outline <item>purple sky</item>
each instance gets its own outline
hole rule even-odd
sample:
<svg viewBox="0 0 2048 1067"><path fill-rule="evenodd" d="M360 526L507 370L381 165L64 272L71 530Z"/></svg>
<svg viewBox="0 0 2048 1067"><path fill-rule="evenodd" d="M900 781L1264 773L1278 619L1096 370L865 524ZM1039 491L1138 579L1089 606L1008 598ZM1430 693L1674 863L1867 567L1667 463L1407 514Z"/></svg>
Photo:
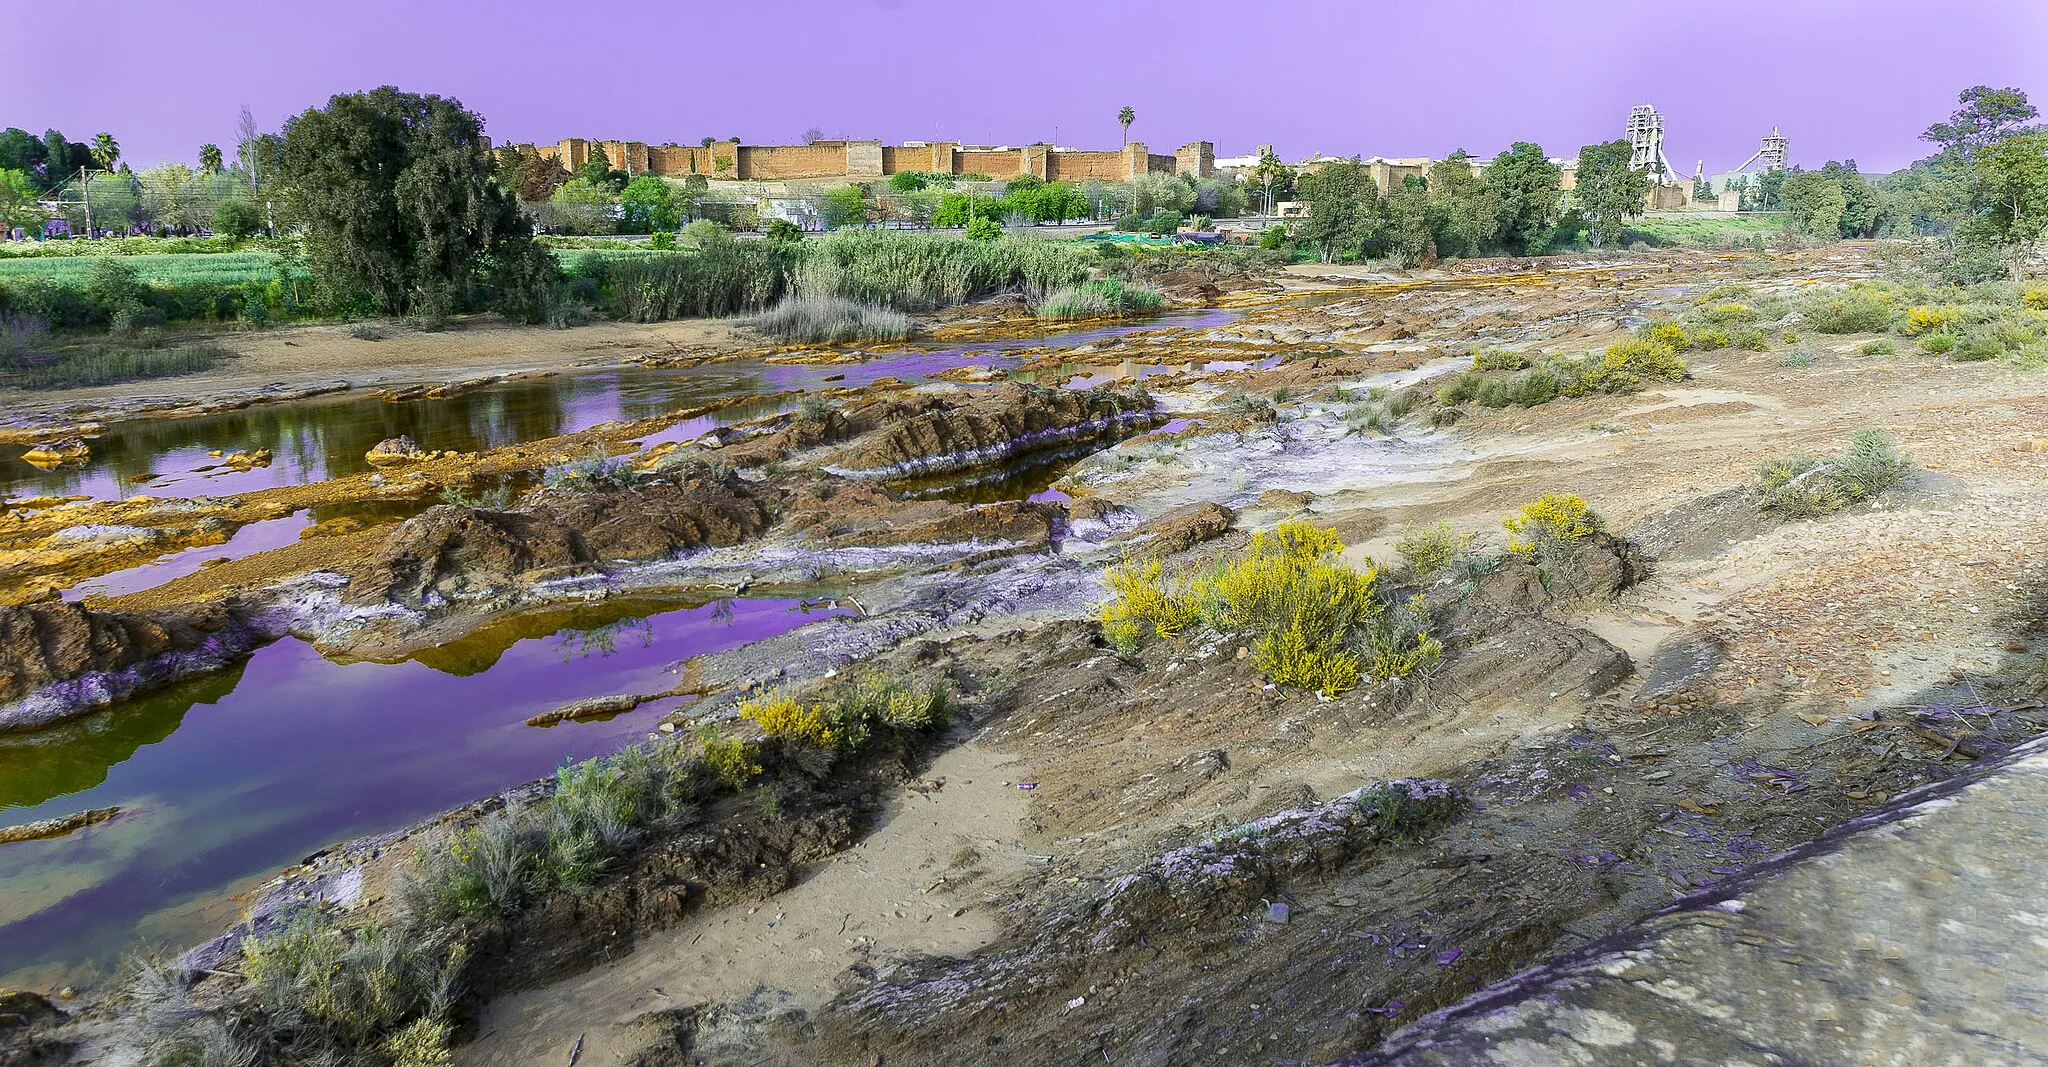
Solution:
<svg viewBox="0 0 2048 1067"><path fill-rule="evenodd" d="M1226 156L1272 142L1282 154L1440 155L1458 146L1488 156L1515 139L1537 140L1554 156L1621 134L1629 105L1653 102L1666 116L1667 154L1682 173L1703 157L1710 172L1739 165L1773 124L1782 124L1797 164L1853 156L1866 171L1891 170L1925 154L1916 132L1951 112L1957 91L1977 83L2020 86L2048 106L2048 3L2043 0L1776 0L1770 3L1489 0L1306 0L1279 6L1239 0L1038 0L990 4L964 0L479 0L350 0L108 0L85 15L72 3L1 0L11 41L78 41L80 48L14 48L0 68L0 126L57 127L76 139L113 131L131 164L195 159L200 142L231 143L236 110L245 101L268 128L335 93L386 84L455 96L484 114L499 143L579 136L682 142L736 134L749 143L793 143L812 125L832 136L1115 147L1117 108L1129 104L1139 116L1130 134L1156 151L1207 138Z"/></svg>

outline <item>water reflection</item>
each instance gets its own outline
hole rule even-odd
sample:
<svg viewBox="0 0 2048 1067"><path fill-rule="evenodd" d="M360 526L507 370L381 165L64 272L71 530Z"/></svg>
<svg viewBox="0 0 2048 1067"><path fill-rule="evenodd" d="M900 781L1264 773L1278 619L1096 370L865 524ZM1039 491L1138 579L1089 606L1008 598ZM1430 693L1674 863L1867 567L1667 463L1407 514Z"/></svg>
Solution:
<svg viewBox="0 0 2048 1067"><path fill-rule="evenodd" d="M1019 349L1080 345L1140 330L1218 325L1235 314L1211 310L1173 314L1150 322L1103 326L1029 339L968 344L944 350L892 352L854 364L778 364L749 359L686 369L630 368L512 380L446 398L387 401L368 394L332 395L247 408L189 419L144 419L110 424L85 463L46 471L18 459L25 446L0 449L0 489L17 497L79 495L111 500L139 494L179 497L225 495L323 480L369 470L363 455L380 440L405 434L429 450L480 451L584 430L603 423L649 417L720 401L802 390L865 386L888 376L915 383L937 372L972 366L1015 367ZM685 440L722 425L774 412L778 405L769 401L726 409L649 440ZM271 451L271 465L247 470L226 469L211 452L257 449Z"/></svg>
<svg viewBox="0 0 2048 1067"><path fill-rule="evenodd" d="M0 845L0 984L55 985L112 963L141 934L177 945L195 942L219 916L204 905L330 843L397 827L548 772L562 761L611 751L650 728L654 710L540 731L523 720L577 699L623 692L659 692L677 681L661 669L676 661L753 642L837 611L796 600L735 600L718 604L642 601L530 616L453 646L397 663L335 663L294 638L260 649L239 668L160 691L82 721L30 735L0 737L0 824L15 824L111 805L127 809L119 819L63 838ZM561 654L569 646L594 650L589 658ZM611 630L610 636L578 636L583 629Z"/></svg>

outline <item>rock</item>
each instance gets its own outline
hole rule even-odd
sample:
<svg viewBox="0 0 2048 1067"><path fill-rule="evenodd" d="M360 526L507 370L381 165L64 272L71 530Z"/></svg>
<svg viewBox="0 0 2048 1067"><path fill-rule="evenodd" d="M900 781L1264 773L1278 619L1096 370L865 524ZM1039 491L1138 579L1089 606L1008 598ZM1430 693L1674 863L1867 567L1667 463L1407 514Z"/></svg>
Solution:
<svg viewBox="0 0 2048 1067"><path fill-rule="evenodd" d="M583 721L607 718L633 710L650 698L636 695L617 695L585 698L524 720L524 725L540 727L552 726L565 721Z"/></svg>
<svg viewBox="0 0 2048 1067"><path fill-rule="evenodd" d="M20 457L23 461L39 467L52 467L85 462L90 456L90 449L84 439L77 437L67 437L33 446Z"/></svg>
<svg viewBox="0 0 2048 1067"><path fill-rule="evenodd" d="M59 1022L66 1018L66 1014L43 997L31 992L19 990L0 990L0 1033L33 1025Z"/></svg>
<svg viewBox="0 0 2048 1067"><path fill-rule="evenodd" d="M614 490L543 489L532 495L522 511L491 511L441 504L396 526L375 555L352 575L344 600L354 604L392 602L416 608L434 601L500 595L517 582L581 573L622 562L646 562L669 557L679 550L734 544L767 530L772 520L766 503L740 482L679 475Z"/></svg>
<svg viewBox="0 0 2048 1067"><path fill-rule="evenodd" d="M1671 906L1606 939L1519 973L1398 1032L1379 1048L1342 1061L1345 1067L1429 1067L1472 1064L1567 1064L1598 1067L1644 1064L2039 1064L2048 1045L2048 970L2038 949L2021 945L2041 928L2040 887L2048 867L2037 847L2048 808L2048 757L2037 740L2000 763L1906 795L1805 845Z"/></svg>
<svg viewBox="0 0 2048 1067"><path fill-rule="evenodd" d="M1290 906L1284 903L1269 903L1265 916L1265 921L1277 924L1288 924L1292 912Z"/></svg>
<svg viewBox="0 0 2048 1067"><path fill-rule="evenodd" d="M48 819L6 827L0 827L0 844L65 836L79 829L110 820L120 814L122 809L117 806L80 812L66 817Z"/></svg>
<svg viewBox="0 0 2048 1067"><path fill-rule="evenodd" d="M1272 489L1264 492L1257 498L1256 506L1263 509L1285 510L1291 512L1302 510L1317 497L1314 493L1309 492Z"/></svg>
<svg viewBox="0 0 2048 1067"><path fill-rule="evenodd" d="M365 454L366 461L373 465L386 465L415 462L425 458L418 444L408 435L401 435L397 437L382 440Z"/></svg>
<svg viewBox="0 0 2048 1067"><path fill-rule="evenodd" d="M1220 537L1229 532L1237 515L1230 509L1214 502L1203 502L1178 508L1140 524L1124 537L1133 540L1145 540L1147 549L1162 555L1173 554Z"/></svg>
<svg viewBox="0 0 2048 1067"><path fill-rule="evenodd" d="M1157 422L1150 397L1140 390L1050 389L1009 384L957 395L930 394L912 402L918 405L888 419L835 454L823 469L844 478L893 479L955 472L989 466L1041 448L1116 435Z"/></svg>
<svg viewBox="0 0 2048 1067"><path fill-rule="evenodd" d="M0 605L0 730L41 726L197 671L219 668L252 648L267 636L217 602L150 614L93 611L71 603L42 603L30 605Z"/></svg>
<svg viewBox="0 0 2048 1067"><path fill-rule="evenodd" d="M258 467L268 467L272 460L272 453L265 448L251 451L237 451L221 457L224 466L240 470L247 470Z"/></svg>

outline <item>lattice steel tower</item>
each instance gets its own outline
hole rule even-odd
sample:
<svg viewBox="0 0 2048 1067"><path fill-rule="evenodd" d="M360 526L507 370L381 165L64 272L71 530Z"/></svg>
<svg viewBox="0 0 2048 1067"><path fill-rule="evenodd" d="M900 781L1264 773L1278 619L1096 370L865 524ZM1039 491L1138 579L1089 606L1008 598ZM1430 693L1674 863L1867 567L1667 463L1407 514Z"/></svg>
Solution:
<svg viewBox="0 0 2048 1067"><path fill-rule="evenodd" d="M1676 182L1679 178L1665 155L1663 148L1663 126L1661 116L1652 105L1637 105L1631 109L1628 124L1628 135L1632 150L1631 167L1640 170L1649 170L1659 182Z"/></svg>

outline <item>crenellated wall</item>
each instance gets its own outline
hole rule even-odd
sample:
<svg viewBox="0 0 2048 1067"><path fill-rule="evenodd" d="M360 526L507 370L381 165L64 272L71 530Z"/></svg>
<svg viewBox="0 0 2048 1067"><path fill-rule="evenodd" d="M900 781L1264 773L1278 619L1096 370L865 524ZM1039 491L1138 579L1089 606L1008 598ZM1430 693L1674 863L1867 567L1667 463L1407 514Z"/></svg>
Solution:
<svg viewBox="0 0 2048 1067"><path fill-rule="evenodd" d="M962 147L953 141L888 147L877 141L823 141L797 146L757 146L728 141L706 145L654 145L633 141L595 141L569 137L553 145L518 145L573 171L593 157L604 158L611 167L637 175L644 173L676 177L699 173L709 178L764 180L843 178L869 180L907 171L949 174L980 173L1002 180L1029 174L1049 181L1126 181L1150 172L1208 178L1214 175L1214 149L1210 142L1192 142L1171 155L1151 154L1142 143L1133 142L1114 152L1064 150L1041 144L1015 148Z"/></svg>

